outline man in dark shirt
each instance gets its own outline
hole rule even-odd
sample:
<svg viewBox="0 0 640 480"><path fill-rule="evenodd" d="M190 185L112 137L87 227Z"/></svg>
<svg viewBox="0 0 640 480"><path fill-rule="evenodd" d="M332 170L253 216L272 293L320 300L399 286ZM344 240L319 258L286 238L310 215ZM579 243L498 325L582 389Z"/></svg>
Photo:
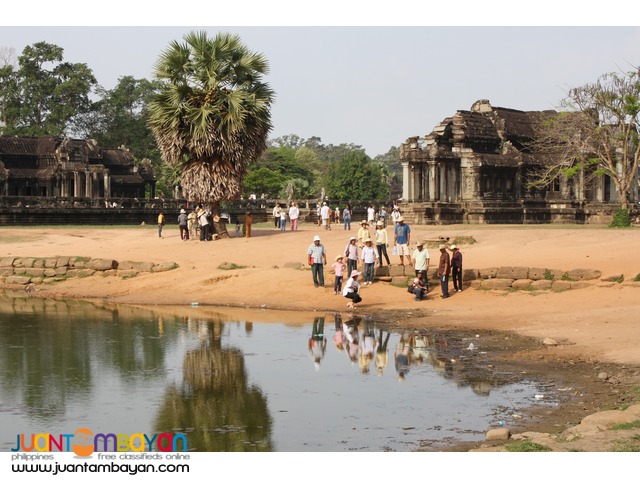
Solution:
<svg viewBox="0 0 640 480"><path fill-rule="evenodd" d="M440 279L441 288L442 292L442 298L449 298L448 287L449 277L451 268L450 261L450 257L445 244L441 244L439 247L441 254L437 273Z"/></svg>

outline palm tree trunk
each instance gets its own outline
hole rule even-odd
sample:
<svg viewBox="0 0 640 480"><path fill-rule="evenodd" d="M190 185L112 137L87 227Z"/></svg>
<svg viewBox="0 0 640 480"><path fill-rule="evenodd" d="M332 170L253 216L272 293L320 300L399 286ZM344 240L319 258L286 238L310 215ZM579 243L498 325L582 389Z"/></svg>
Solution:
<svg viewBox="0 0 640 480"><path fill-rule="evenodd" d="M226 225L220 216L221 208L220 201L216 201L210 203L213 220L213 226L216 234L217 234L221 237L231 238L227 230Z"/></svg>

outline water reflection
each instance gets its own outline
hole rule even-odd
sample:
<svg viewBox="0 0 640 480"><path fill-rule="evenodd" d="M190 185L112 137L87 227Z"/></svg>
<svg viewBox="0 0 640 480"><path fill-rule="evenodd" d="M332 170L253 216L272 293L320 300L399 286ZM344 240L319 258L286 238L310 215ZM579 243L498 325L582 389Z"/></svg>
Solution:
<svg viewBox="0 0 640 480"><path fill-rule="evenodd" d="M464 340L441 332L391 328L386 322L356 315L314 315L306 325L256 321L260 312L187 309L153 311L135 307L23 298L3 298L0 307L0 419L4 427L0 440L4 450L14 445L16 433L46 432L64 433L83 426L100 432L131 433L185 432L192 451L284 451L413 450L425 441L478 441L487 428L530 404L538 390L533 382L514 383L514 375L499 369L487 370L482 351L467 348ZM330 336L335 348L326 348Z"/></svg>

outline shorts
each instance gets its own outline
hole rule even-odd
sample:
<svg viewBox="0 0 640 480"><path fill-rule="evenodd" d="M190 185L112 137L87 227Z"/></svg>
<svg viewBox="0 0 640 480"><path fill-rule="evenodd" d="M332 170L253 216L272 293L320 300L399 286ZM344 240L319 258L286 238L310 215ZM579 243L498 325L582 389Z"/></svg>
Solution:
<svg viewBox="0 0 640 480"><path fill-rule="evenodd" d="M395 245L397 246L398 255L405 256L410 256L410 254L409 249L407 244L399 244Z"/></svg>

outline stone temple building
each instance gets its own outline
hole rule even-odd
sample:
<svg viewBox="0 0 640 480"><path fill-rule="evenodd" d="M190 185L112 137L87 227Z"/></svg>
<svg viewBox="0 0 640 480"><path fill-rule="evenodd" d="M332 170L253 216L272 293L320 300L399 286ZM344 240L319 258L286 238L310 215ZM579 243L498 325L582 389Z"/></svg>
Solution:
<svg viewBox="0 0 640 480"><path fill-rule="evenodd" d="M53 137L34 137L0 136L0 196L29 197L33 196L48 197L83 198L95 199L100 198L144 198L146 190L153 199L156 179L152 168L134 164L132 153L125 149L100 149L95 141Z"/></svg>
<svg viewBox="0 0 640 480"><path fill-rule="evenodd" d="M403 185L402 208L405 218L416 223L547 223L551 222L592 223L607 222L618 205L614 183L607 176L601 176L594 182L587 183L582 172L570 179L559 179L544 189L531 188L527 181L533 171L543 166L546 160L539 154L532 152L531 143L535 137L535 125L545 115L555 115L556 111L523 111L492 106L488 100L479 100L474 103L470 110L460 110L437 125L433 131L424 137L410 137L401 146L401 160L403 168ZM632 193L632 201L638 202L638 191Z"/></svg>

